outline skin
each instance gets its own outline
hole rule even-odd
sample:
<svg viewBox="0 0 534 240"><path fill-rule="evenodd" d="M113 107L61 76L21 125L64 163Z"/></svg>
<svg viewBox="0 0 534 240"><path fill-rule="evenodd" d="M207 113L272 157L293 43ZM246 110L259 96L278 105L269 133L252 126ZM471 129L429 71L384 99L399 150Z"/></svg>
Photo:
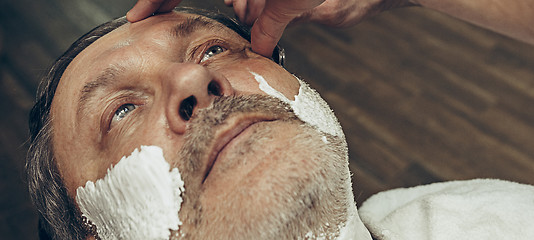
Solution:
<svg viewBox="0 0 534 240"><path fill-rule="evenodd" d="M180 136L184 135L187 122L180 118L176 111L180 101L192 95L198 96L199 108L207 107L213 97L197 89L206 88L209 81L213 79L220 84L225 95L263 94L249 71L263 75L272 85L291 99L298 93L299 84L293 76L270 60L253 53L249 49L249 43L230 30L215 34L211 30L199 31L190 37L191 44L176 40L167 32L175 25L185 20L188 16L174 13L169 13L134 24L127 24L101 38L77 56L66 70L57 89L52 108L54 126L61 126L62 131L55 131L54 143L59 165L70 193L74 194L75 187L83 185L86 180L94 180L103 177L109 164L95 164L96 159L111 158L118 159L140 144L134 140L134 134L140 134L147 139L158 139L162 136L181 144ZM97 78L106 68L121 65L125 73L115 79L119 89L137 88L140 93L130 99L117 99L116 93L102 94L106 101L93 101L91 106L78 114L78 103L83 85ZM193 61L183 60L185 52L214 39L226 40L237 53L228 51L210 59L210 63L198 64ZM125 127L126 119L108 129L108 118L119 106L129 102L140 105L138 109L144 112L155 111L143 120L147 124L129 123L134 125ZM161 132L155 132L137 125L157 125ZM81 152L75 155L81 159L75 161L71 161L73 152ZM94 152L86 146L93 146L101 151ZM91 136L80 141L80 136ZM133 139L125 141L119 140L127 137ZM199 50L196 54L200 55L204 52ZM194 81L199 77L204 81Z"/></svg>
<svg viewBox="0 0 534 240"><path fill-rule="evenodd" d="M268 57L281 37L288 24L296 22L315 22L334 27L342 27L354 25L365 19L387 10L408 6L420 6L438 11L457 18L534 45L534 28L532 23L534 19L534 3L530 1L514 0L508 1L496 0L361 0L223 0L227 5L233 7L236 14L242 22L252 25L251 33L252 49L256 52ZM156 12L167 12L179 4L182 0L139 0L127 15L128 20L134 22L145 18Z"/></svg>
<svg viewBox="0 0 534 240"><path fill-rule="evenodd" d="M211 20L214 28L198 27L189 35L177 37L170 34L170 29L196 16L172 12L120 27L95 42L79 54L67 68L59 83L52 105L53 148L58 166L70 196L75 197L77 188L105 176L107 169L141 145L157 145L163 149L165 159L181 171L187 190L179 217L184 220L180 234L190 239L247 238L252 239L271 230L273 234L285 233L284 237L294 238L310 231L336 234L336 224L345 221L347 205L352 203L350 180L344 150L328 147L318 132L312 130L289 113L273 114L267 111L240 112L230 116L219 126L206 125L203 121L208 115L216 95L237 96L264 95L250 71L262 75L270 85L292 100L298 92L299 83L292 75L272 61L251 51L249 43L234 32ZM198 101L189 120L178 113L179 105L191 95ZM225 50L201 62L205 52L213 45L223 46ZM117 119L115 112L126 104L134 107L121 119ZM95 80L106 78L109 80L95 89ZM209 90L210 82L218 87L217 95ZM343 146L338 140L331 139L329 144ZM201 154L190 153L193 147L198 147ZM279 189L281 194L273 195L273 189ZM339 155L338 160L332 160L331 155ZM226 138L228 144L219 149ZM212 166L210 160L215 157L216 161ZM262 236L269 239L278 235ZM282 106L283 113L288 107Z"/></svg>

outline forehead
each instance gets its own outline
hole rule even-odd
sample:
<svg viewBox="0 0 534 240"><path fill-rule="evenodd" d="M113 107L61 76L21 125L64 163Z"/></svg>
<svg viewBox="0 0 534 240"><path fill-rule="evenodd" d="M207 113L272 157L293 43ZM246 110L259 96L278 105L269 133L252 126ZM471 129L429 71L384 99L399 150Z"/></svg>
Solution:
<svg viewBox="0 0 534 240"><path fill-rule="evenodd" d="M85 83L94 79L98 73L107 68L114 67L119 63L123 65L139 65L143 61L158 61L160 57L175 57L168 54L180 55L178 51L167 51L171 47L175 50L187 44L189 40L198 35L207 36L224 36L246 42L237 33L214 20L197 15L177 12L171 12L166 14L157 15L135 23L127 23L114 30L100 38L78 54L65 70L58 85L57 91L53 101L52 108L69 108L72 101L64 103L65 94L67 99L76 99L78 92ZM147 52L151 52L149 59Z"/></svg>
<svg viewBox="0 0 534 240"><path fill-rule="evenodd" d="M90 78L89 74L99 69L103 69L111 65L118 60L123 61L127 60L134 61L139 61L143 51L149 51L164 54L169 54L168 48L171 43L174 48L187 43L187 39L199 34L210 35L223 35L230 36L234 38L241 38L238 34L214 20L197 15L177 12L172 12L165 14L157 15L135 23L127 23L114 30L100 38L77 55L67 68L61 78L58 88L64 85L70 88L70 85L77 85L82 84Z"/></svg>

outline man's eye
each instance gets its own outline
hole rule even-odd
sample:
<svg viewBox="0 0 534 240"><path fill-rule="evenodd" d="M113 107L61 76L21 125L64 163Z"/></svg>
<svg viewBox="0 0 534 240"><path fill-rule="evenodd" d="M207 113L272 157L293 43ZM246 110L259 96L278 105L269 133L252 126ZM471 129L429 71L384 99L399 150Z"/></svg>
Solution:
<svg viewBox="0 0 534 240"><path fill-rule="evenodd" d="M136 108L136 105L128 103L129 104L124 104L122 105L116 110L114 115L112 119L112 123L117 122L121 120L126 117L127 113L128 114Z"/></svg>
<svg viewBox="0 0 534 240"><path fill-rule="evenodd" d="M207 60L213 56L214 56L221 53L225 51L226 49L218 45L215 45L210 47L204 52L203 59L202 57L201 62L203 62Z"/></svg>

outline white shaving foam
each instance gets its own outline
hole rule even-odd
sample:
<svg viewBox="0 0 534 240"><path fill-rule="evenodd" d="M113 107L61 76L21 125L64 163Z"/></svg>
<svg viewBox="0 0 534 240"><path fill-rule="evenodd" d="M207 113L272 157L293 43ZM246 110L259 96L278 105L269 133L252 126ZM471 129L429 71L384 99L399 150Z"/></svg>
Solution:
<svg viewBox="0 0 534 240"><path fill-rule="evenodd" d="M299 94L294 97L294 101L290 100L280 92L269 85L264 77L254 72L250 71L259 85L260 90L271 96L289 104L297 116L303 121L315 127L321 132L330 134L345 139L341 126L330 107L320 95L306 83L297 77L293 76L300 82ZM339 225L339 235L335 240L370 240L372 239L368 230L364 225L359 216L357 211L356 202L348 210L348 220L343 224ZM323 235L315 236L310 232L304 237L318 239L326 239ZM322 136L322 141L328 143L326 136Z"/></svg>
<svg viewBox="0 0 534 240"><path fill-rule="evenodd" d="M277 98L282 101L289 104L297 116L303 121L315 127L321 132L344 138L344 134L340 125L332 110L323 98L313 89L306 83L295 76L294 76L300 83L299 93L295 97L294 101L290 100L280 92L270 86L264 78L264 77L254 72L250 71L250 72L255 78L259 85L260 90L273 97Z"/></svg>
<svg viewBox="0 0 534 240"><path fill-rule="evenodd" d="M88 181L85 186L77 189L76 201L82 213L96 228L98 235L101 239L169 239L170 230L178 230L181 222L178 216L182 201L181 195L185 190L184 185L177 167L170 170L170 166L164 158L162 148L155 146L141 146L139 150L135 149L129 157L124 157L113 167L109 169L106 176L95 183Z"/></svg>

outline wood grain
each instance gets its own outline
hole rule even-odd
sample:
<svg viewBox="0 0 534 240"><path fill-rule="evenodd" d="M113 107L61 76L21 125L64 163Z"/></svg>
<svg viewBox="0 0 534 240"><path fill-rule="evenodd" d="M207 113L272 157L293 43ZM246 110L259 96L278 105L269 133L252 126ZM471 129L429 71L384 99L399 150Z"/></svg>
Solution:
<svg viewBox="0 0 534 240"><path fill-rule="evenodd" d="M447 180L481 178L497 178L534 184L534 47L451 18L436 12L417 8L407 8L387 12L354 27L343 29L333 29L316 25L303 25L289 29L280 43L286 48L288 69L310 82L332 106L343 126L349 144L350 168L354 174L354 193L359 204L371 195L382 190ZM35 239L36 214L28 199L22 176L27 135L27 117L40 78L52 62L79 36L98 24L124 14L133 5L133 1L78 0L18 1L0 0L0 110L2 114L0 129L0 234L3 239ZM184 1L185 5L205 7L231 13L219 0Z"/></svg>

